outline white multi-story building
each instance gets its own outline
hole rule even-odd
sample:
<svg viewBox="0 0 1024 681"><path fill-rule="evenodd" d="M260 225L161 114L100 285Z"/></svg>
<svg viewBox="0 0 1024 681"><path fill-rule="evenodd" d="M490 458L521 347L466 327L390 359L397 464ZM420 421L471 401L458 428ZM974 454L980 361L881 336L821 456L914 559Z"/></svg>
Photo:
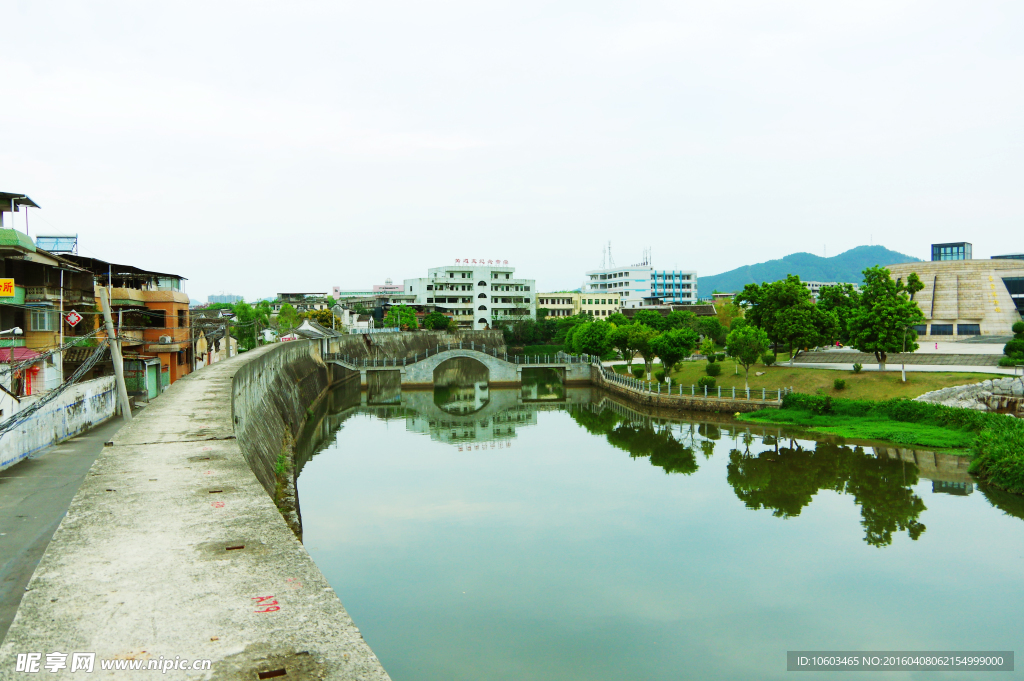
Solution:
<svg viewBox="0 0 1024 681"><path fill-rule="evenodd" d="M586 295L594 295L608 292L619 293L620 307L627 308L643 307L645 303L644 299L658 298L669 304L697 303L697 271L667 270L659 270L649 265L629 265L588 271L586 280L580 291Z"/></svg>
<svg viewBox="0 0 1024 681"><path fill-rule="evenodd" d="M415 304L433 305L440 311L452 315L460 327L478 330L492 328L494 324L515 321L525 316L534 317L536 310L536 288L534 279L515 278L515 268L507 265L485 264L482 260L429 269L426 278L408 279L404 280L404 294L415 296Z"/></svg>

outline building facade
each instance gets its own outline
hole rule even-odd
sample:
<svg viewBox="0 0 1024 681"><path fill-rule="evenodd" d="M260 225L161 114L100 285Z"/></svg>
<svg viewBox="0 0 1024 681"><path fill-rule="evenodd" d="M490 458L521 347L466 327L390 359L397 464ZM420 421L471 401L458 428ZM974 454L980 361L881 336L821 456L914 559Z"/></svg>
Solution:
<svg viewBox="0 0 1024 681"><path fill-rule="evenodd" d="M802 281L803 285L809 290L813 299L817 300L822 287L839 285L845 282L831 282L809 281ZM860 285L857 283L850 283L856 291L860 291ZM732 297L734 294L728 294L728 297Z"/></svg>
<svg viewBox="0 0 1024 681"><path fill-rule="evenodd" d="M536 311L536 288L534 280L516 277L514 267L508 265L486 264L478 263L458 263L454 265L428 269L428 277L404 280L404 296L414 295L413 304L431 306L454 319L460 328L479 330L492 328L495 323L507 323L534 316Z"/></svg>
<svg viewBox="0 0 1024 681"><path fill-rule="evenodd" d="M218 295L212 295L208 296L208 303L234 304L243 300L242 296L230 294L222 294Z"/></svg>
<svg viewBox="0 0 1024 681"><path fill-rule="evenodd" d="M671 304L682 304L695 303L697 299L697 271L669 270L660 270L648 265L634 265L626 267L614 267L588 271L581 292L589 296L606 293L618 293L621 308L636 308L645 306L644 299L655 297Z"/></svg>
<svg viewBox="0 0 1024 681"><path fill-rule="evenodd" d="M542 308L547 310L546 319L571 316L577 315L581 313L588 313L597 318L604 318L621 310L619 291L613 292L589 293L575 292L569 292L538 293L537 304L538 309Z"/></svg>
<svg viewBox="0 0 1024 681"><path fill-rule="evenodd" d="M1012 333L1011 326L1021 319L1021 313L1024 309L1024 261L1012 259L991 259L987 260L945 260L888 265L891 277L906 280L910 273L917 273L925 287L914 296L927 322L916 328L919 337L927 341L954 340L958 338L981 335L1006 336Z"/></svg>
<svg viewBox="0 0 1024 681"><path fill-rule="evenodd" d="M956 243L931 244L931 261L973 260L972 248L972 244L968 242L954 242Z"/></svg>

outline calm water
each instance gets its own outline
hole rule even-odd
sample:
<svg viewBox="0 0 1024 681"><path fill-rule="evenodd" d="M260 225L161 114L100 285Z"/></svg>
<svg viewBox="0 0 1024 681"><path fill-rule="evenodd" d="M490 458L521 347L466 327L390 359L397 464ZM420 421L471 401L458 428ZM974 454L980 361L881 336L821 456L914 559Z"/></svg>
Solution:
<svg viewBox="0 0 1024 681"><path fill-rule="evenodd" d="M405 392L390 385L338 392L322 409L323 419L305 435L298 485L306 546L395 681L730 679L785 678L786 650L1015 650L1021 653L1024 600L1024 502L977 487L964 472L917 452L921 467L880 450L822 442L733 423L652 420L599 392L561 387L556 374L527 375L522 390L492 390L470 367L448 367L434 392ZM871 678L926 679L950 673L871 673ZM954 679L1020 678L1017 673L953 674ZM797 679L835 677L802 672Z"/></svg>

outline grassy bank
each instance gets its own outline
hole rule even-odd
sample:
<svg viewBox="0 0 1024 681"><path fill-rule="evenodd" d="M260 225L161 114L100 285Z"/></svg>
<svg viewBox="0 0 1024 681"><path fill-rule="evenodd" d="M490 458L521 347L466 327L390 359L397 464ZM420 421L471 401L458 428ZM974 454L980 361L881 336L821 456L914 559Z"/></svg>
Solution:
<svg viewBox="0 0 1024 681"><path fill-rule="evenodd" d="M858 374L849 371L779 366L766 367L758 365L750 370L750 385L751 389L791 387L797 392L808 394L822 394L853 399L872 400L885 400L893 398L912 398L940 388L977 383L987 379L1002 377L990 374L951 372L908 372L906 384L900 380L900 372L862 372ZM680 383L685 386L696 384L698 379L705 374L705 361L682 362L677 370L671 374L674 383ZM722 374L716 378L717 384L729 389L734 386L741 390L745 385L742 366L736 376L736 363L728 359L722 362ZM835 390L833 381L838 378L846 380L846 389ZM624 365L616 365L615 370L620 373L627 373ZM642 366L642 362L634 362L634 367ZM755 372L764 372L763 376L755 376Z"/></svg>
<svg viewBox="0 0 1024 681"><path fill-rule="evenodd" d="M981 434L1010 420L1006 416L901 399L879 401L857 400L794 393L784 397L782 409L761 411L739 417L743 420L803 426L818 432L850 438L883 440L909 446L918 446L936 449L966 449L974 445Z"/></svg>

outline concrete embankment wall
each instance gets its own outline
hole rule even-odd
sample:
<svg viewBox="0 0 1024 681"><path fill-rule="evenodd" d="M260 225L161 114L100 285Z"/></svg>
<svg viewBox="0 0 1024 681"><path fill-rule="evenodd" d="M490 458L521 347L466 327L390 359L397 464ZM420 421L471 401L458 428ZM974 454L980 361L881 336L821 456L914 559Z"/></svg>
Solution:
<svg viewBox="0 0 1024 681"><path fill-rule="evenodd" d="M356 628L338 598L282 516L246 459L263 457L264 446L235 438L270 437L282 427L257 428L251 421L236 432L231 400L248 421L266 417L286 424L323 377L311 377L324 370L302 345L274 344L207 367L180 380L118 432L90 470L34 574L0 652L0 679L16 679L15 658L23 653L78 652L95 652L96 678L138 679L153 674L136 671L100 671L101 660L212 660L211 671L174 671L165 678L254 679L271 674L285 678L387 680L388 676ZM290 380L302 385L282 396L264 396L265 390L283 389ZM41 672L49 678L75 678L68 668L57 673Z"/></svg>
<svg viewBox="0 0 1024 681"><path fill-rule="evenodd" d="M779 403L774 400L763 401L759 399L752 400L708 397L662 393L650 393L636 390L616 382L607 380L599 369L592 367L591 378L594 385L599 386L612 393L623 397L635 404L655 408L665 408L683 411L718 412L731 414L757 411L769 408L779 408Z"/></svg>
<svg viewBox="0 0 1024 681"><path fill-rule="evenodd" d="M398 360L424 354L428 348L433 353L439 344L443 347L450 343L455 347L461 341L467 348L472 342L477 347L486 346L488 351L496 349L501 353L506 351L502 332L497 330L465 331L455 334L444 332L423 331L373 334L367 336L362 334L348 334L330 343L330 351L343 353L356 358L394 358ZM370 344L365 343L369 337Z"/></svg>
<svg viewBox="0 0 1024 681"><path fill-rule="evenodd" d="M249 466L268 494L273 495L276 481L275 468L279 456L285 449L286 441L293 442L297 436L309 410L325 392L332 383L327 365L322 361L312 341L293 341L275 346L273 351L266 352L246 363L235 372L232 395L232 408L234 428L242 452Z"/></svg>
<svg viewBox="0 0 1024 681"><path fill-rule="evenodd" d="M18 426L0 437L0 470L6 469L39 451L76 435L111 418L116 412L116 396L113 376L81 382L70 387ZM18 406L21 411L43 396L24 397ZM13 400L8 399L7 404L14 404Z"/></svg>

